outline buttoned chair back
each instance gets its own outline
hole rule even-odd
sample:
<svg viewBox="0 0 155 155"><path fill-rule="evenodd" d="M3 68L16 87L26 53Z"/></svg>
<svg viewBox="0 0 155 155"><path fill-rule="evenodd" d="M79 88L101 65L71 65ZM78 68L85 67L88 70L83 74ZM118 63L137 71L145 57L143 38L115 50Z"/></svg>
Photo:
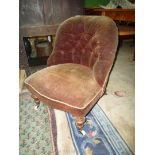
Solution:
<svg viewBox="0 0 155 155"><path fill-rule="evenodd" d="M93 70L96 81L102 86L110 71L114 60L118 42L118 31L115 23L110 18L101 16L77 16L68 19L61 24L56 34L55 43L53 51L48 60L47 63L49 66L58 64L69 63L76 63L88 66L89 67Z"/></svg>

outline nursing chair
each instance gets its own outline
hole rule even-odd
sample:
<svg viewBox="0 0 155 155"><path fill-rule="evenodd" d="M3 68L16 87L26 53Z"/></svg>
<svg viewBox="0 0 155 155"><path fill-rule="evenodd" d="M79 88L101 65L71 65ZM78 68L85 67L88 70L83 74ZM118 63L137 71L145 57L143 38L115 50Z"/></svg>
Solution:
<svg viewBox="0 0 155 155"><path fill-rule="evenodd" d="M54 109L58 109L67 112L71 113L75 118L77 128L81 131L83 127L85 121L85 117L90 111L104 93L110 72L113 65L117 48L118 40L118 30L114 21L108 17L102 16L76 16L68 19L61 23L57 31L55 39L54 46L53 50L47 61L48 67L36 72L28 77L25 81L25 83L28 89L32 94L32 96L38 105L40 101L43 103Z"/></svg>

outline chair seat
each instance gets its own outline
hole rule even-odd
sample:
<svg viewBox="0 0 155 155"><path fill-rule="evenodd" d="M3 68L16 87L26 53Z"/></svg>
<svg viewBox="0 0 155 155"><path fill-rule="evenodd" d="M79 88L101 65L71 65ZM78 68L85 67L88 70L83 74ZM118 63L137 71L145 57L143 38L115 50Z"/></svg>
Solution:
<svg viewBox="0 0 155 155"><path fill-rule="evenodd" d="M101 88L94 78L93 73L93 72L89 67L78 64L68 63L64 64L60 64L48 67L37 72L28 77L25 81L25 83L29 88L30 92L31 91L37 96L41 97L47 101L48 101L48 105L52 105L54 101L55 106L54 107L61 105L61 106L62 107L57 109L65 108L62 110L68 111L67 108L70 107L77 109L83 109L87 108L91 103L91 105L95 104L96 100L98 100L101 95Z"/></svg>

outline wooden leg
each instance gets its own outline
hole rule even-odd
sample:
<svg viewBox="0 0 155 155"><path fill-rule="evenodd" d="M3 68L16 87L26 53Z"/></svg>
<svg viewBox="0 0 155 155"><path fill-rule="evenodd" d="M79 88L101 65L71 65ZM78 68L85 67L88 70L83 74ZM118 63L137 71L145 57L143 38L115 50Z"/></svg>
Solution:
<svg viewBox="0 0 155 155"><path fill-rule="evenodd" d="M37 110L38 109L40 104L40 100L34 95L32 94L31 96L34 100L36 104L35 109Z"/></svg>
<svg viewBox="0 0 155 155"><path fill-rule="evenodd" d="M85 117L84 116L80 116L79 118L79 116L75 118L77 128L81 131L83 128L84 123L85 121Z"/></svg>

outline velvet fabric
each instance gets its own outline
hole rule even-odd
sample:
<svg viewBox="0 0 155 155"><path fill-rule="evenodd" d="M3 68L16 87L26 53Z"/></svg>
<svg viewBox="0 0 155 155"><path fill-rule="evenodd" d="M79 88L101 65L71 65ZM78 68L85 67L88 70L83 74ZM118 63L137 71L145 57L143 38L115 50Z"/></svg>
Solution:
<svg viewBox="0 0 155 155"><path fill-rule="evenodd" d="M110 18L102 16L78 16L70 18L61 24L56 35L56 37L54 49L47 62L48 66L63 63L76 63L84 65L89 67L93 70L94 76L97 82L102 86L103 86L105 80L112 66L114 60L118 42L118 30L115 23Z"/></svg>
<svg viewBox="0 0 155 155"><path fill-rule="evenodd" d="M93 73L89 67L78 64L66 63L64 64L60 64L45 68L40 71L39 71L27 78L26 83L29 88L29 90L33 91L33 94L37 96L39 94L41 98L47 98L53 102L57 103L56 107L59 103L59 107L61 105L67 109L67 105L68 106L73 109L85 109L95 97L100 97L102 92L101 88L94 78Z"/></svg>
<svg viewBox="0 0 155 155"><path fill-rule="evenodd" d="M30 92L40 99L42 101L53 108L59 109L65 111L71 112L72 114L80 116L81 115L85 116L90 110L101 96L103 95L109 75L111 69L113 64L117 47L118 41L118 31L115 23L110 18L102 16L76 16L70 18L65 21L60 25L56 35L53 52L49 57L47 63L49 67L48 67L33 74L26 79L25 83Z"/></svg>

